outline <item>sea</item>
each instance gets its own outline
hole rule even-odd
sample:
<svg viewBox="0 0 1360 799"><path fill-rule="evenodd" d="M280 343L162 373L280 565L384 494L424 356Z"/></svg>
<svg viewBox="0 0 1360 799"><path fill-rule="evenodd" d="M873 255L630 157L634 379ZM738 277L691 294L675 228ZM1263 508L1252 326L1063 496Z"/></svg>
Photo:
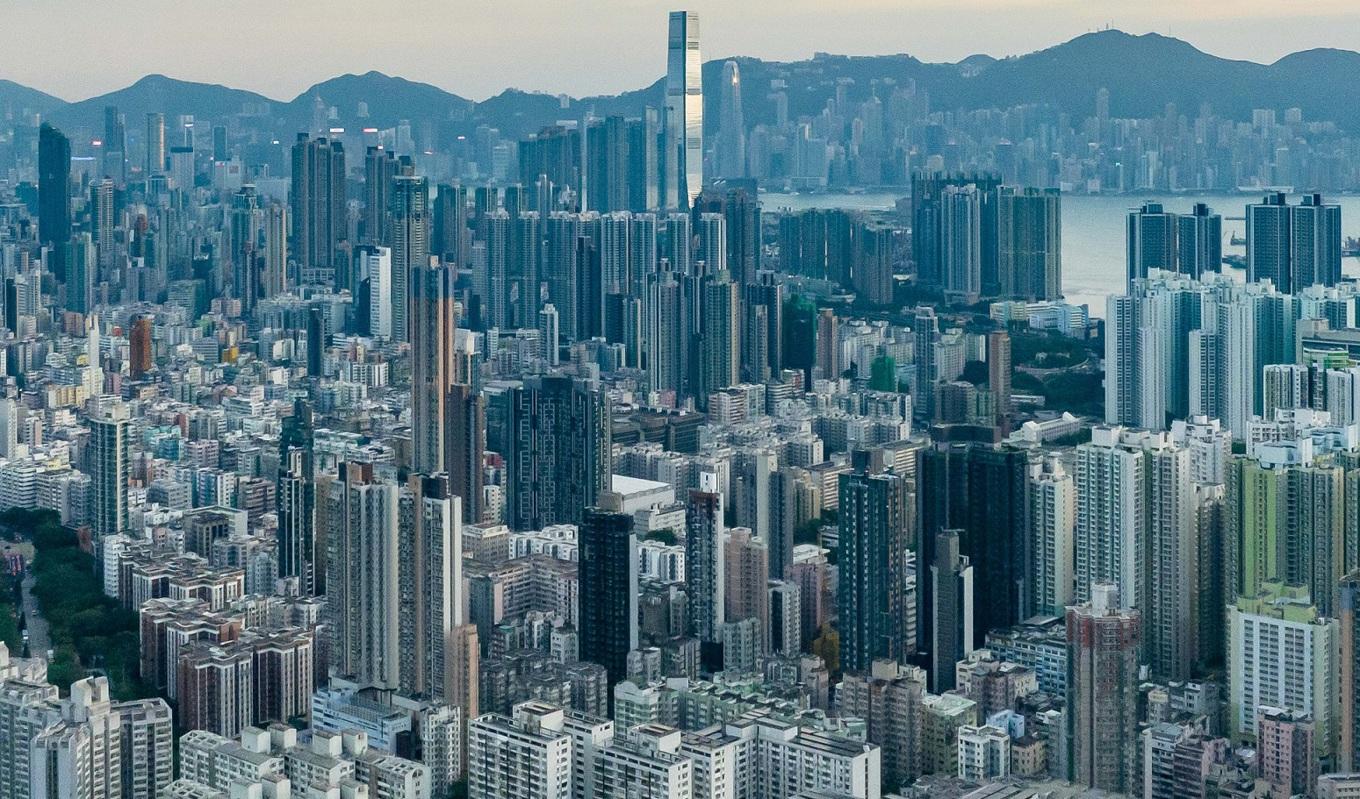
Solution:
<svg viewBox="0 0 1360 799"><path fill-rule="evenodd" d="M1124 291L1126 269L1125 219L1127 211L1146 202L1161 202L1169 211L1188 212L1195 203L1204 202L1223 217L1223 254L1245 256L1245 246L1231 244L1231 238L1245 235L1245 205L1264 196L1260 194L1093 195L1064 194L1062 198L1062 263L1064 295L1068 302L1089 304L1091 316L1104 318L1106 296ZM837 208L868 210L890 210L905 193L891 192L867 192L863 193L761 193L762 207L768 211L780 209ZM1342 207L1342 236L1360 237L1360 196L1347 195L1324 198ZM1360 279L1360 257L1343 258L1343 274ZM1246 272L1225 266L1223 270L1242 280Z"/></svg>

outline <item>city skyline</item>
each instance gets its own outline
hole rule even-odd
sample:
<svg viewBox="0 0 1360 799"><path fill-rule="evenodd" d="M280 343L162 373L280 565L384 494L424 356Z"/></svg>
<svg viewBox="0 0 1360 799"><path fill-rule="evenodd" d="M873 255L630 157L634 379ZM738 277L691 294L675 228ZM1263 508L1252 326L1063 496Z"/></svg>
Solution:
<svg viewBox="0 0 1360 799"><path fill-rule="evenodd" d="M17 48L0 53L0 77L73 103L123 88L146 76L164 74L180 80L226 84L279 100L290 99L332 76L373 70L430 84L479 102L509 89L583 97L613 94L639 88L664 77L665 65L654 42L664 40L665 29L656 22L673 4L616 0L592 4L597 14L518 1L498 5L496 13L470 16L429 0L405 0L396 13L376 17L365 5L348 1L327 4L328 15L320 16L301 4L278 9L258 0L241 0L230 18L237 36L203 35L196 5L150 0L138 16L123 14L117 4L84 9L61 30L69 46L48 53ZM1136 35L1151 33L1184 40L1207 54L1268 65L1289 54L1319 48L1353 49L1349 31L1360 21L1360 11L1341 0L1315 2L1307 13L1285 13L1274 4L1250 0L1229 10L1160 2L1133 8L1105 0L1079 4L1063 0L971 0L962 4L857 0L836 8L855 24L839 24L821 4L802 0L784 5L774 19L761 8L702 2L688 7L710 20L704 46L705 60L745 57L781 62L803 61L820 52L857 56L906 54L927 63L956 63L980 54L1000 59L1040 51L1094 31L1112 28ZM68 0L51 3L21 3L5 12L16 30L39 29L53 6L71 5ZM111 43L145 36L154 31L161 46L110 51ZM562 45L584 38L606 46L580 49ZM276 69L285 51L290 70ZM427 19L436 24L410 25L411 19ZM499 64L494 71L479 68L490 61ZM609 28L597 29L599 19L609 19Z"/></svg>

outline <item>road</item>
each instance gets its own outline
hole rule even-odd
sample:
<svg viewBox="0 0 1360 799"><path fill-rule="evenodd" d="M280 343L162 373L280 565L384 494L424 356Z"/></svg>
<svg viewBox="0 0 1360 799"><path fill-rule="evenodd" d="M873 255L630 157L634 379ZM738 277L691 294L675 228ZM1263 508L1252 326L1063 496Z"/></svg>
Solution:
<svg viewBox="0 0 1360 799"><path fill-rule="evenodd" d="M35 581L31 574L26 574L21 583L23 612L29 635L29 646L30 654L36 657L46 657L47 650L51 647L48 624L39 611L38 604L31 591Z"/></svg>

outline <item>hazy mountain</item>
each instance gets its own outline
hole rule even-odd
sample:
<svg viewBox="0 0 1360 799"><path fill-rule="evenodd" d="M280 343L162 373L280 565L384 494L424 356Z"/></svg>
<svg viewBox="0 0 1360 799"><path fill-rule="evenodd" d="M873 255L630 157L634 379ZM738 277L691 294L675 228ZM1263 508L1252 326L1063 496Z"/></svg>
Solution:
<svg viewBox="0 0 1360 799"><path fill-rule="evenodd" d="M1045 50L1001 60L978 54L953 64L929 64L907 55L845 56L822 54L798 62L776 62L739 56L746 124L774 121L771 81L782 81L791 117L820 114L842 84L849 103L863 102L873 92L885 100L895 86L912 84L929 94L932 109L1002 108L1028 104L1052 105L1079 118L1093 113L1097 90L1108 88L1114 116L1153 117L1162 115L1170 102L1179 113L1194 115L1206 102L1219 115L1245 121L1253 108L1301 108L1307 120L1331 120L1348 129L1360 130L1360 52L1320 49L1296 53L1269 65L1220 58L1203 52L1183 41L1154 34L1134 35L1112 30L1087 34ZM71 104L16 84L0 81L0 108L26 107L45 112L59 124L100 130L104 105L112 104L128 115L130 127L150 109L212 119L268 104L270 116L257 123L285 136L311 126L317 100L336 110L336 125L389 127L406 118L414 128L432 124L441 136L470 135L480 124L497 128L505 136L520 137L561 119L576 119L588 113L637 115L663 102L661 81L614 96L575 98L509 89L477 104L432 85L370 72L341 76L315 85L290 101L271 100L256 93L153 75L119 91ZM717 84L725 58L704 64L705 82ZM717 92L706 95L709 123L717 123ZM359 117L360 102L367 105L367 117Z"/></svg>
<svg viewBox="0 0 1360 799"><path fill-rule="evenodd" d="M45 113L51 109L66 104L61 99L37 90L0 78L0 118L4 118L9 113L19 114L27 111L41 113Z"/></svg>

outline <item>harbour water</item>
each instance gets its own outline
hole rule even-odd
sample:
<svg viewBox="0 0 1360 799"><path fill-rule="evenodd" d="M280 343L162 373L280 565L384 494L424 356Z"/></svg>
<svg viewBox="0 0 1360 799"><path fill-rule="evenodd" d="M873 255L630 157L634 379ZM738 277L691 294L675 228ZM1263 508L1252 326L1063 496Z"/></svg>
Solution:
<svg viewBox="0 0 1360 799"><path fill-rule="evenodd" d="M1245 235L1244 211L1247 203L1258 201L1261 196L1253 194L1219 195L1124 196L1066 195L1062 197L1063 286L1069 302L1089 304L1092 316L1104 317L1106 295L1123 291L1125 276L1125 215L1129 209L1150 201L1161 202L1170 211L1188 212L1195 203L1204 202L1223 217L1224 255L1245 255L1245 247L1230 245L1231 237ZM761 195L762 206L769 212L778 209L837 208L868 210L890 210L903 193L871 192L864 193L785 194L769 193ZM1360 195L1325 198L1341 205L1343 236L1360 236ZM1342 271L1348 276L1360 277L1360 258L1345 258ZM1225 266L1224 270L1242 278L1245 271L1231 269Z"/></svg>

